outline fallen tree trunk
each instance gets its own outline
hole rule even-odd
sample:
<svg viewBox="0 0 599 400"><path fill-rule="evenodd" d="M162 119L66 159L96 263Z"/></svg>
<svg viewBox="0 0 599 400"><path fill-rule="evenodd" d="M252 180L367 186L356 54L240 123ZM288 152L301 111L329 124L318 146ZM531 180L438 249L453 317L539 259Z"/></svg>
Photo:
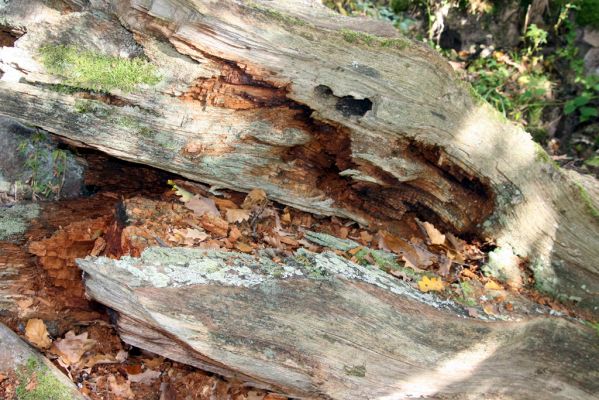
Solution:
<svg viewBox="0 0 599 400"><path fill-rule="evenodd" d="M190 249L149 248L138 258L88 258L77 262L85 272L87 294L119 312L118 329L124 341L181 362L298 398L359 399L449 398L454 399L574 399L591 398L599 392L599 375L595 363L599 356L597 335L589 327L562 319L541 317L515 322L492 322L467 318L459 307L422 293L378 270L359 266L330 252L317 254L302 250L278 264L265 255L258 257L236 253Z"/></svg>
<svg viewBox="0 0 599 400"><path fill-rule="evenodd" d="M336 16L314 1L233 1L133 0L105 2L66 1L69 6L57 11L40 2L8 2L0 11L14 46L0 49L0 113L41 127L80 145L93 147L117 157L162 168L219 187L248 191L259 186L270 198L315 213L348 217L361 223L392 230L408 212L454 231L494 238L501 247L526 259L540 289L563 299L576 300L596 313L599 305L599 186L594 180L554 166L545 152L522 129L510 124L484 102L479 101L439 55L423 46L398 36L390 26L371 21ZM150 66L118 60L143 54L151 61ZM103 65L115 66L103 72Z"/></svg>

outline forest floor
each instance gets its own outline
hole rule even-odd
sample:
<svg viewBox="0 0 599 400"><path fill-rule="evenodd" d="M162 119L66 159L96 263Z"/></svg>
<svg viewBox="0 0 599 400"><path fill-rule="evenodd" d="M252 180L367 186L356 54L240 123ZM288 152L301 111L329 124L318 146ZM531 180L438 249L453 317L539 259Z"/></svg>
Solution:
<svg viewBox="0 0 599 400"><path fill-rule="evenodd" d="M502 284L483 273L493 262L493 243L456 237L410 215L406 215L405 224L393 232L369 230L352 221L313 215L271 202L259 188L247 194L228 191L211 192L209 188L150 168L133 165L92 152L85 154L89 167L85 179L88 195L77 199L38 203L41 211L24 236L0 243L0 268L11 272L0 287L0 298L9 304L0 316L0 320L46 355L91 399L197 399L272 400L285 398L278 395L245 387L240 384L127 345L121 341L114 323L117 316L110 310L86 298L82 277L74 260L91 255L119 258L125 255L138 256L146 248L152 246L170 247L178 246L228 250L252 254L267 248L284 258L300 247L316 252L330 250L357 263L383 269L395 277L409 282L420 290L462 304L473 318L496 320L516 320L542 314L584 320L590 317L576 312L571 306L547 298L535 291L533 278L526 274L526 260L519 260L521 275ZM25 382L12 374L0 372L0 399L14 399L18 388L34 393L37 382ZM395 259L381 258L381 252L392 253Z"/></svg>

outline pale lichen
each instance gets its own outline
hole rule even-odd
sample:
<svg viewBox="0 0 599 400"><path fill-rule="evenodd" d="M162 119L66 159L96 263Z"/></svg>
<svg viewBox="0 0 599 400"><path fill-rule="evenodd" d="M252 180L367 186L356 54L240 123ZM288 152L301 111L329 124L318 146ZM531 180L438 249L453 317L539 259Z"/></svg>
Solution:
<svg viewBox="0 0 599 400"><path fill-rule="evenodd" d="M379 287L394 293L407 296L435 307L455 308L455 303L448 300L442 300L431 294L418 291L405 282L396 279L377 268L359 265L332 252L314 253L302 248L298 249L295 254L279 262L275 262L265 254L254 255L202 249L153 247L145 250L139 258L123 257L119 260L89 257L76 262L82 269L90 274L99 273L111 275L118 270L128 275L127 282L128 287L145 286L153 286L158 288L213 284L225 286L248 287L264 287L280 281L296 279L306 279L331 281L342 279L363 282Z"/></svg>
<svg viewBox="0 0 599 400"><path fill-rule="evenodd" d="M11 207L0 207L0 240L8 240L24 233L27 229L29 224L29 220L36 218L39 214L39 205L32 203L30 204L18 204Z"/></svg>

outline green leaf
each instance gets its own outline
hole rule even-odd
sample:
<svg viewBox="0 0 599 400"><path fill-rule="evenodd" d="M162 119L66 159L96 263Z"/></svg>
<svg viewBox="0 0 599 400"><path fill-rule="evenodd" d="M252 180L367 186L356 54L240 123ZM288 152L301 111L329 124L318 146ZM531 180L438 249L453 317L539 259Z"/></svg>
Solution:
<svg viewBox="0 0 599 400"><path fill-rule="evenodd" d="M577 97L573 100L576 107L580 107L585 105L590 101L590 97L586 95L582 95Z"/></svg>
<svg viewBox="0 0 599 400"><path fill-rule="evenodd" d="M584 162L587 165L593 167L599 167L599 156L597 155L594 156L588 159Z"/></svg>
<svg viewBox="0 0 599 400"><path fill-rule="evenodd" d="M569 114L573 113L576 109L577 107L574 102L573 100L570 100L566 102L564 108L564 114L568 115Z"/></svg>
<svg viewBox="0 0 599 400"><path fill-rule="evenodd" d="M591 107L581 107L580 110L581 117L580 118L581 122L587 121L591 118L599 116L599 112L597 108Z"/></svg>

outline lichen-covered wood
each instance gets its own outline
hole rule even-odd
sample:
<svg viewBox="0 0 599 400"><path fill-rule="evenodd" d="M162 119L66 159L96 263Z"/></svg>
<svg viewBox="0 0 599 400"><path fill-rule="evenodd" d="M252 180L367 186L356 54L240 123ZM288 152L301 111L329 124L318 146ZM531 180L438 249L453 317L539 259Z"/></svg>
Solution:
<svg viewBox="0 0 599 400"><path fill-rule="evenodd" d="M596 181L556 167L525 131L505 121L500 114L473 95L470 87L462 82L440 56L423 45L402 38L389 26L378 22L337 16L314 1L249 1L131 0L98 2L66 1L62 10L56 1L53 9L43 1L8 1L0 5L1 24L18 39L0 50L0 113L40 126L77 144L96 148L118 157L162 168L219 187L248 191L259 186L273 199L315 213L348 217L362 223L393 230L407 211L458 233L468 233L495 239L501 247L526 259L539 288L560 298L573 300L599 313L599 208ZM108 64L119 68L109 79L102 74ZM142 66L144 77L132 80L130 73ZM81 49L82 58L77 61L75 49Z"/></svg>
<svg viewBox="0 0 599 400"><path fill-rule="evenodd" d="M90 257L77 262L84 272L87 295L119 312L118 329L123 340L133 345L200 368L299 398L356 399L450 398L455 399L574 399L593 398L599 391L599 373L595 364L599 354L599 339L593 330L578 322L539 316L515 322L484 321L468 318L459 306L420 292L378 270L360 266L329 252L317 254L302 250L281 262L272 261L266 252L259 256L185 248L149 248L138 258L124 257L120 260Z"/></svg>

